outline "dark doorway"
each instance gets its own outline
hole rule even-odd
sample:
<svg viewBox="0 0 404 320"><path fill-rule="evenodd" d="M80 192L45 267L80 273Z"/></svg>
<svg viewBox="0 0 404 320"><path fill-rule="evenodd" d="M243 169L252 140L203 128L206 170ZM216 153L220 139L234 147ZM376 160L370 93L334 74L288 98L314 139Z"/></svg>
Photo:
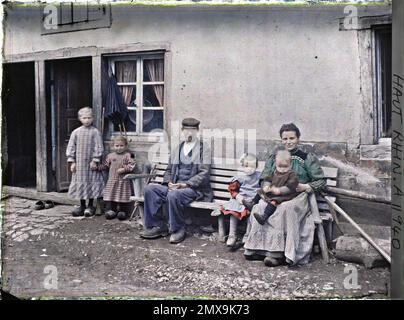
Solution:
<svg viewBox="0 0 404 320"><path fill-rule="evenodd" d="M375 28L375 52L376 88L377 120L377 138L391 137L392 133L392 105L391 93L392 91L392 30L391 25L387 26L383 26Z"/></svg>
<svg viewBox="0 0 404 320"><path fill-rule="evenodd" d="M35 70L33 61L26 63L15 63L3 64L2 111L2 139L3 177L5 185L23 187L36 187L36 142L35 119Z"/></svg>
<svg viewBox="0 0 404 320"><path fill-rule="evenodd" d="M91 58L81 58L77 59L67 59L51 61L46 64L49 91L50 95L48 98L51 105L51 114L52 128L51 132L52 150L52 168L55 173L55 185L57 191L64 191L68 189L71 177L66 158L66 149L71 132L82 124L77 119L77 113L80 108L87 106L92 107L92 63Z"/></svg>

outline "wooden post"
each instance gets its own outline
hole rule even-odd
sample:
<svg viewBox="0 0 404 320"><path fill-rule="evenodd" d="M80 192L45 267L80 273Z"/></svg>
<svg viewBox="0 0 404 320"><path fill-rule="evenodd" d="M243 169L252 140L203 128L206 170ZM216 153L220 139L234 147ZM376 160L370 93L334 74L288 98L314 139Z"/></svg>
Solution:
<svg viewBox="0 0 404 320"><path fill-rule="evenodd" d="M316 225L316 231L320 247L323 260L327 265L329 262L328 247L325 235L324 228L322 223Z"/></svg>
<svg viewBox="0 0 404 320"><path fill-rule="evenodd" d="M404 1L400 0L393 0L392 10L393 14L392 39L392 50L393 55L392 68L392 155L391 159L392 165L392 219L391 252L392 256L391 277L391 290L390 294L392 299L404 299L404 211L404 180L403 159L404 137L403 109L404 103L404 5Z"/></svg>
<svg viewBox="0 0 404 320"><path fill-rule="evenodd" d="M48 163L47 152L47 134L46 130L47 126L46 119L47 119L46 112L46 103L45 80L45 62L41 60L39 61L35 61L35 115L36 137L36 162L37 190L44 192L48 191L48 172L47 167Z"/></svg>
<svg viewBox="0 0 404 320"><path fill-rule="evenodd" d="M101 71L102 73L101 66L102 66L101 61L101 56L97 55L92 57L92 84L93 98L92 105L95 119L94 123L97 128L101 131L102 123L102 99L101 76Z"/></svg>

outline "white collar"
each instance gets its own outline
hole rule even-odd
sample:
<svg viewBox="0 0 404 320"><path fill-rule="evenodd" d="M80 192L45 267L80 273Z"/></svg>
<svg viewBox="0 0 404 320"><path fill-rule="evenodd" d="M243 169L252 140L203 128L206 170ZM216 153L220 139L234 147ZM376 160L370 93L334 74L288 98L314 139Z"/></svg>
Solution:
<svg viewBox="0 0 404 320"><path fill-rule="evenodd" d="M191 142L184 142L183 149L184 154L187 155L190 153L190 152L194 147L196 143L196 140L195 140Z"/></svg>

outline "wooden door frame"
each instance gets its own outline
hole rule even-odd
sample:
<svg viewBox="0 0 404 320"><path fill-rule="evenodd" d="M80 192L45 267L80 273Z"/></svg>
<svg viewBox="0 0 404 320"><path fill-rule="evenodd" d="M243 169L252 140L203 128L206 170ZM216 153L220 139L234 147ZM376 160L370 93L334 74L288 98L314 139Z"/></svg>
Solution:
<svg viewBox="0 0 404 320"><path fill-rule="evenodd" d="M47 65L48 69L47 72L50 82L47 87L50 91L49 105L48 110L53 113L49 120L51 121L52 155L52 169L54 176L54 187L57 192L62 192L68 189L71 178L67 163L66 150L68 143L69 136L73 130L81 125L77 118L77 113L82 106L93 106L92 99L93 99L92 84L92 64L91 57L85 57L81 58L72 58L60 60L50 60Z"/></svg>
<svg viewBox="0 0 404 320"><path fill-rule="evenodd" d="M50 191L51 177L49 167L50 162L48 158L48 148L49 138L46 131L47 119L47 108L45 87L46 81L45 64L45 60L35 61L35 109L36 145L37 145L36 152L36 159L37 167L36 171L37 189L39 191Z"/></svg>
<svg viewBox="0 0 404 320"><path fill-rule="evenodd" d="M171 62L171 45L167 42L154 42L152 43L132 43L110 47L98 47L92 46L76 48L65 48L27 53L5 55L4 59L4 63L22 62L35 62L35 89L36 135L37 151L36 155L37 161L37 191L45 192L54 190L53 175L51 165L51 158L49 158L48 146L51 141L46 129L49 110L47 102L45 61L83 57L90 57L92 61L92 97L94 113L94 123L97 128L101 128L102 114L102 89L101 85L102 59L102 55L134 52L163 50ZM170 100L168 96L170 92L168 86L172 82L168 81L166 88L167 96L166 102Z"/></svg>

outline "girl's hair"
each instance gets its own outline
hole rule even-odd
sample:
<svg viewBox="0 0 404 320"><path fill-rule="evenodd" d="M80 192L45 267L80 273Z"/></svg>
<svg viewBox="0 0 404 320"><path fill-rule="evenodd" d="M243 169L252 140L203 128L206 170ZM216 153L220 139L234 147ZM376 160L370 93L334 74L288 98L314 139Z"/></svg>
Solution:
<svg viewBox="0 0 404 320"><path fill-rule="evenodd" d="M249 153L244 153L240 159L240 161L241 165L245 166L245 163L248 162L254 162L256 163L256 167L258 167L258 159L255 154Z"/></svg>
<svg viewBox="0 0 404 320"><path fill-rule="evenodd" d="M296 137L299 138L301 134L299 129L294 123L291 123L287 124L283 124L280 129L279 133L281 138L282 138L282 136L283 132L288 131L292 131L296 133Z"/></svg>
<svg viewBox="0 0 404 320"><path fill-rule="evenodd" d="M285 150L279 150L276 154L276 160L283 162L286 162L291 163L291 155L289 151Z"/></svg>
<svg viewBox="0 0 404 320"><path fill-rule="evenodd" d="M78 116L79 118L83 116L88 115L93 116L92 109L93 108L88 107L85 107L81 108L78 112Z"/></svg>
<svg viewBox="0 0 404 320"><path fill-rule="evenodd" d="M128 142L126 138L124 136L120 135L118 136L114 136L112 140L112 144L113 144L120 141L121 142L122 142L126 145L124 146L128 146Z"/></svg>

